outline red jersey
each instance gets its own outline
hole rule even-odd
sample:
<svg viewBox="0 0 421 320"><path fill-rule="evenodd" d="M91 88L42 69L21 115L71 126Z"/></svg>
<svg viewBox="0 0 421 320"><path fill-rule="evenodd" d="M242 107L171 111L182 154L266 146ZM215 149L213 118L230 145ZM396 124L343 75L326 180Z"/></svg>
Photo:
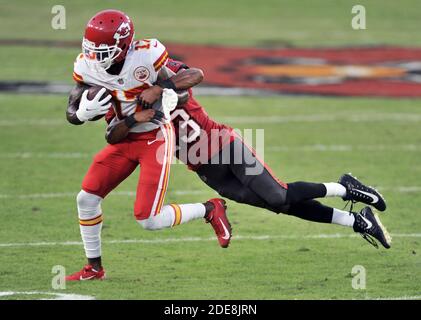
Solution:
<svg viewBox="0 0 421 320"><path fill-rule="evenodd" d="M175 129L176 139L176 157L188 165L190 169L195 170L203 163L208 163L209 159L220 152L222 148L234 140L234 133L232 128L226 125L218 123L211 119L205 110L193 96L192 90L189 88L189 99L184 105L178 106L171 114L171 118ZM182 62L169 59L166 65L166 67L177 73L180 69L189 68Z"/></svg>
<svg viewBox="0 0 421 320"><path fill-rule="evenodd" d="M183 105L179 106L171 112L171 119L174 126L176 139L176 157L193 170L197 170L200 165L205 163L209 163L209 159L220 152L222 148L233 141L235 137L233 129L226 125L218 123L211 119L205 110L193 96L192 90L188 89L189 97L187 102ZM189 68L182 62L169 59L165 66L176 73L181 69ZM108 123L115 116L111 109L105 117Z"/></svg>

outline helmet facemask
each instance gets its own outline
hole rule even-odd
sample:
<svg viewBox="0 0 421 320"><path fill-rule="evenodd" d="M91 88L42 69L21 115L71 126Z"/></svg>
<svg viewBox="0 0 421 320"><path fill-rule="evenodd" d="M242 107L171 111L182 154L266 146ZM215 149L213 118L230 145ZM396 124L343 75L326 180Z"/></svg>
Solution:
<svg viewBox="0 0 421 320"><path fill-rule="evenodd" d="M82 45L82 49L83 53L88 65L92 70L99 71L104 71L108 69L112 65L114 61L121 53L122 49L118 47L118 39L114 45L101 44L97 46L92 42L85 38L83 38Z"/></svg>

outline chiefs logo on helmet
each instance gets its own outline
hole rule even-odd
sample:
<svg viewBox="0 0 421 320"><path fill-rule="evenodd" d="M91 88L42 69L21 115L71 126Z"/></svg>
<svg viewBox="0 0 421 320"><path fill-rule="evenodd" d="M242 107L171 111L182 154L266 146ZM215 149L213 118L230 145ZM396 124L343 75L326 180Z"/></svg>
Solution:
<svg viewBox="0 0 421 320"><path fill-rule="evenodd" d="M112 63L117 63L125 59L133 38L134 32L134 27L129 17L123 12L116 10L104 10L99 12L90 19L86 27L82 44L83 50L88 62L94 70L98 67L105 70L110 67Z"/></svg>
<svg viewBox="0 0 421 320"><path fill-rule="evenodd" d="M129 23L125 22L123 22L116 31L114 35L114 39L118 40L123 39L129 37L131 29Z"/></svg>

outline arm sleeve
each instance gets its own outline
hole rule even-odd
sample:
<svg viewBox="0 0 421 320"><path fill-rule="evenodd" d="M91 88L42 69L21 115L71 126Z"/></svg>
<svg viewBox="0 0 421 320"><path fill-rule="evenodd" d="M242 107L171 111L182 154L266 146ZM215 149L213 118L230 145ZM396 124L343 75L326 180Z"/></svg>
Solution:
<svg viewBox="0 0 421 320"><path fill-rule="evenodd" d="M169 58L166 64L166 67L173 71L175 73L176 73L183 69L189 69L189 66L184 63L185 62L175 60L170 58Z"/></svg>
<svg viewBox="0 0 421 320"><path fill-rule="evenodd" d="M73 76L73 80L77 83L82 84L84 83L82 67L81 64L84 58L82 53L80 53L77 57L74 63Z"/></svg>

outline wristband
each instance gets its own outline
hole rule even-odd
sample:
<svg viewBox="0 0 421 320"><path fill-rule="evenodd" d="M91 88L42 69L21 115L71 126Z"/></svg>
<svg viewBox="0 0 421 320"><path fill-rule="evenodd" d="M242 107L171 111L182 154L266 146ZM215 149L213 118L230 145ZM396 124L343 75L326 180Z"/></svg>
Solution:
<svg viewBox="0 0 421 320"><path fill-rule="evenodd" d="M164 89L164 88L173 89L175 92L176 88L176 87L174 83L171 79L168 79L160 81L156 84L159 86Z"/></svg>
<svg viewBox="0 0 421 320"><path fill-rule="evenodd" d="M134 126L137 122L134 116L134 114L131 114L131 115L125 118L124 121L127 127L130 128Z"/></svg>

